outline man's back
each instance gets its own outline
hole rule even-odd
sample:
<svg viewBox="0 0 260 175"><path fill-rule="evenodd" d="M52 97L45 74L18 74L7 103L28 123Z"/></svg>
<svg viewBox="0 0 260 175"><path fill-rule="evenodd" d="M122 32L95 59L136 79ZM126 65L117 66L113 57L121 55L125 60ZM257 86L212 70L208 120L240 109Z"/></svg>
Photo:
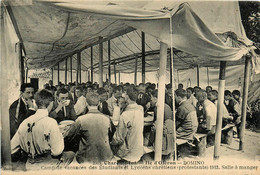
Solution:
<svg viewBox="0 0 260 175"><path fill-rule="evenodd" d="M198 125L198 121L195 107L188 101L184 101L178 108L177 111L176 116L176 120L177 128L176 126L177 133L177 137L181 138L192 139L193 137L193 136L197 130Z"/></svg>
<svg viewBox="0 0 260 175"><path fill-rule="evenodd" d="M70 137L75 134L81 134L82 139L80 140L79 149L76 158L79 163L94 161L97 162L103 161L107 161L111 160L113 156L109 143L108 134L110 127L110 122L109 118L100 112L96 109L91 109L91 107L88 113L88 114L79 117L73 125L70 130L68 136Z"/></svg>
<svg viewBox="0 0 260 175"><path fill-rule="evenodd" d="M127 106L125 110L120 117L119 125L118 126L113 139L112 144L114 143L116 144L121 143L121 145L117 153L119 157L128 161L132 162L139 161L141 157L143 154L143 131L144 119L143 107L135 103Z"/></svg>

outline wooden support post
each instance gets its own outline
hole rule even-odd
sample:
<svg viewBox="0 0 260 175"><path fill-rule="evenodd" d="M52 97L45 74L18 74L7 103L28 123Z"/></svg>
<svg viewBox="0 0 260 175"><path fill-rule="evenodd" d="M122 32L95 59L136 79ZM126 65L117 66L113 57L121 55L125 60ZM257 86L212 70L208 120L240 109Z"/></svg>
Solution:
<svg viewBox="0 0 260 175"><path fill-rule="evenodd" d="M90 72L91 71L87 70L88 74L88 81L90 81Z"/></svg>
<svg viewBox="0 0 260 175"><path fill-rule="evenodd" d="M162 149L163 129L164 116L165 96L165 86L166 74L167 54L167 44L160 42L160 57L159 76L158 94L157 109L157 115L156 128L155 147L155 161L161 161L162 155Z"/></svg>
<svg viewBox="0 0 260 175"><path fill-rule="evenodd" d="M65 60L65 84L67 84L67 57Z"/></svg>
<svg viewBox="0 0 260 175"><path fill-rule="evenodd" d="M199 86L199 81L200 83L199 78L199 65L197 65L197 86Z"/></svg>
<svg viewBox="0 0 260 175"><path fill-rule="evenodd" d="M103 43L100 43L99 46L99 83L98 81L99 87L103 87ZM102 39L101 37L100 39Z"/></svg>
<svg viewBox="0 0 260 175"><path fill-rule="evenodd" d="M208 87L210 83L209 74L209 68L207 66L207 81Z"/></svg>
<svg viewBox="0 0 260 175"><path fill-rule="evenodd" d="M115 85L117 80L116 77L116 62L114 60L114 73Z"/></svg>
<svg viewBox="0 0 260 175"><path fill-rule="evenodd" d="M26 78L25 82L27 83L28 79L28 72L29 70L27 66L26 71Z"/></svg>
<svg viewBox="0 0 260 175"><path fill-rule="evenodd" d="M10 94L9 90L8 75L8 71L11 71L5 68L9 67L8 66L8 60L7 53L6 44L5 42L7 38L6 35L7 33L5 25L5 15L7 15L6 11L3 5L1 5L1 16L1 20L0 18L1 24L1 31L0 29L1 37L0 35L1 41L1 46L0 44L1 50L1 59L0 70L1 84L0 88L1 96L0 100L1 102L0 112L1 116L1 166L3 170L12 170L11 155L10 131L10 127L8 99L8 95Z"/></svg>
<svg viewBox="0 0 260 175"><path fill-rule="evenodd" d="M72 55L70 58L70 75L71 83L73 82L73 78L72 75L73 77L72 66Z"/></svg>
<svg viewBox="0 0 260 175"><path fill-rule="evenodd" d="M170 57L170 61L171 59L170 63L171 77L171 82L170 82L172 86L172 106L173 112L172 110L173 116L173 133L174 138L173 140L174 150L173 157L174 155L174 160L177 161L177 147L176 130L176 124L175 107L175 94L174 77L174 73L173 69L174 71L173 56L173 48L171 48ZM178 75L178 70L177 72L177 77Z"/></svg>
<svg viewBox="0 0 260 175"><path fill-rule="evenodd" d="M134 80L134 84L137 85L137 71L138 67L137 69L138 63L138 57L136 57L135 60L135 69Z"/></svg>
<svg viewBox="0 0 260 175"><path fill-rule="evenodd" d="M142 32L142 83L145 83L145 34L146 33Z"/></svg>
<svg viewBox="0 0 260 175"><path fill-rule="evenodd" d="M93 84L93 47L91 45L91 81Z"/></svg>
<svg viewBox="0 0 260 175"><path fill-rule="evenodd" d="M51 68L51 71L52 83L54 79L53 73L54 69L54 67Z"/></svg>
<svg viewBox="0 0 260 175"><path fill-rule="evenodd" d="M77 55L77 82L78 84L81 83L81 52L78 52Z"/></svg>
<svg viewBox="0 0 260 175"><path fill-rule="evenodd" d="M248 93L249 83L250 69L251 63L250 65L251 56L247 55L246 58L245 62L244 79L243 92L242 109L242 114L240 130L240 139L239 150L244 151L244 145L245 141L244 139L245 131L246 117L247 105Z"/></svg>
<svg viewBox="0 0 260 175"><path fill-rule="evenodd" d="M215 160L219 159L219 157L220 147L221 139L222 117L224 105L224 98L225 80L225 75L226 65L226 61L221 61L220 64L219 77L218 92L218 96L217 113L217 120L216 124L215 139L214 154L214 158Z"/></svg>
<svg viewBox="0 0 260 175"><path fill-rule="evenodd" d="M172 71L173 67L172 69L173 65L172 67L173 63L173 56L171 52L170 53L170 82L173 87L172 81L173 77L173 69ZM168 57L167 56L167 58L168 58Z"/></svg>
<svg viewBox="0 0 260 175"><path fill-rule="evenodd" d="M111 82L111 51L110 44L110 40L108 40L108 79L109 85Z"/></svg>
<svg viewBox="0 0 260 175"><path fill-rule="evenodd" d="M20 73L20 83L23 84L24 82L25 76L24 63L24 59L22 55L22 48L23 46L21 42L20 41L17 45L17 50L19 59Z"/></svg>
<svg viewBox="0 0 260 175"><path fill-rule="evenodd" d="M121 82L120 76L120 72L118 72L118 83L120 86L120 80Z"/></svg>
<svg viewBox="0 0 260 175"><path fill-rule="evenodd" d="M60 76L59 67L59 62L58 64L57 67L58 65L57 74L57 82L58 80L57 84L59 84L60 80Z"/></svg>

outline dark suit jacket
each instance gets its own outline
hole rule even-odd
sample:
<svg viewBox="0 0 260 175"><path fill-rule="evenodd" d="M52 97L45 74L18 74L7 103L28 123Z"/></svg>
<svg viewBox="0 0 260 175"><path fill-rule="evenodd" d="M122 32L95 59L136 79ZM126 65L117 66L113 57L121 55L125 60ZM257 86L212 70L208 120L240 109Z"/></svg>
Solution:
<svg viewBox="0 0 260 175"><path fill-rule="evenodd" d="M102 101L102 108L99 104L98 109L101 113L102 113L106 115L110 115L110 113L108 108L108 104L105 100L103 103Z"/></svg>
<svg viewBox="0 0 260 175"><path fill-rule="evenodd" d="M17 130L18 129L20 124L27 118L35 113L35 111L29 109L20 97L18 100L14 101L11 105L9 109L10 125L10 136L11 140L12 138L15 134ZM19 102L19 100L20 98L20 104L18 118L16 118L16 114L17 106Z"/></svg>
<svg viewBox="0 0 260 175"><path fill-rule="evenodd" d="M74 122L77 118L77 116L75 112L73 103L71 100L69 105L65 107L66 111L66 117L64 111L63 112L63 108L57 113L56 114L55 110L58 106L58 103L56 102L55 101L52 109L50 113L49 112L49 116L55 119L58 123L64 120L74 120Z"/></svg>

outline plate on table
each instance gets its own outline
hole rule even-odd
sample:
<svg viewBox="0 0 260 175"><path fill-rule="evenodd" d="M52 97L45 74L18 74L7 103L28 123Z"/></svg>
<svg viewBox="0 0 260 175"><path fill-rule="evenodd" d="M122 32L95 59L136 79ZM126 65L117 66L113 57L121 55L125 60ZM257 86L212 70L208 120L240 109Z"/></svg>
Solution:
<svg viewBox="0 0 260 175"><path fill-rule="evenodd" d="M66 120L62 121L58 124L63 125L70 125L74 123L74 121L72 120Z"/></svg>

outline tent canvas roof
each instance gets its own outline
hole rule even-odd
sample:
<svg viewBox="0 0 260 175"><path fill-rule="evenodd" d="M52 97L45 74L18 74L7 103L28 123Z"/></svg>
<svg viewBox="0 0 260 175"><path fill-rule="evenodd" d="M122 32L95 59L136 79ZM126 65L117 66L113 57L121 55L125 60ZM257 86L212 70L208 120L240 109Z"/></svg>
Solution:
<svg viewBox="0 0 260 175"><path fill-rule="evenodd" d="M219 66L219 61L224 59L233 61L228 64L233 65L241 64L244 61L240 59L242 55L248 51L245 46L251 43L246 37L241 21L237 2L191 2L185 3L178 1L167 1L163 2L153 1L87 1L77 0L73 1L63 0L36 0L29 4L25 4L26 1L8 1L11 11L16 22L18 31L25 48L28 69L49 68L68 57L73 55L73 68L76 69L75 53L82 50L81 55L82 70L88 70L90 67L90 46L93 46L93 50L94 66L99 63L98 43L103 40L104 54L104 70L106 70L107 54L107 40L110 40L111 48L111 62L116 61L116 65L118 71L129 73L134 71L135 58L141 58L141 31L146 31L146 71L153 71L158 69L159 57L159 41L170 42L168 29L169 13L173 14L173 32L178 29L176 26L183 24L178 19L190 20L185 23L194 25L197 29L192 29L193 26L187 26L190 31L189 35L179 38L181 33L173 33L173 39L174 53L174 63L176 69L184 69L193 67L199 64L201 66ZM198 38L190 38L190 40L183 40L190 35L194 35L193 31ZM65 68L64 61L60 66L61 70ZM196 42L201 43L196 49ZM203 52L199 49L204 47L206 48ZM162 25L164 30L158 31ZM157 26L150 26L155 22ZM141 59L138 64L141 68ZM196 56L196 53L203 54ZM232 48L228 46L232 44ZM178 51L183 50L187 52ZM217 52L211 51L218 50Z"/></svg>

